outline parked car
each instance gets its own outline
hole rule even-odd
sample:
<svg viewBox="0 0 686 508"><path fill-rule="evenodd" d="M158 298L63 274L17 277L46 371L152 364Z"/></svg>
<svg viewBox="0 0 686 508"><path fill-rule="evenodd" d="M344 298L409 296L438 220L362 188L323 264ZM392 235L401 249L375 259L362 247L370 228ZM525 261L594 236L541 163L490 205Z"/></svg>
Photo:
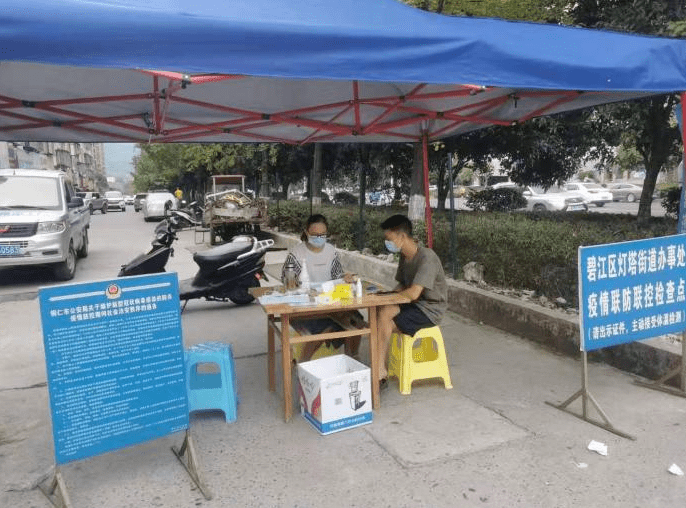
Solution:
<svg viewBox="0 0 686 508"><path fill-rule="evenodd" d="M133 205L134 203L134 197L130 195L126 195L124 196L125 204L128 205Z"/></svg>
<svg viewBox="0 0 686 508"><path fill-rule="evenodd" d="M148 193L142 205L142 210L144 215L144 219L146 222L154 219L163 219L171 209L178 209L178 201L172 193L164 191L166 192L154 192Z"/></svg>
<svg viewBox="0 0 686 508"><path fill-rule="evenodd" d="M119 210L125 213L126 209L126 205L123 194L119 191L108 191L104 194L107 201L107 206L108 210L111 209Z"/></svg>
<svg viewBox="0 0 686 508"><path fill-rule="evenodd" d="M628 183L618 183L620 184L615 184L608 187L609 192L612 194L614 201L626 201L632 203L639 199L644 189L640 186Z"/></svg>
<svg viewBox="0 0 686 508"><path fill-rule="evenodd" d="M139 193L134 196L133 207L134 205L134 210L135 212L139 212L142 208L144 202L147 195L147 193Z"/></svg>
<svg viewBox="0 0 686 508"><path fill-rule="evenodd" d="M577 182L571 182L573 183L568 183L563 186L563 190L575 192L582 196L587 203L593 204L598 207L601 207L608 203L613 201L613 195L599 184L595 183Z"/></svg>
<svg viewBox="0 0 686 508"><path fill-rule="evenodd" d="M97 192L84 191L86 192L77 192L76 195L84 200L84 204L88 207L90 214L94 214L94 211L98 210L103 214L107 212L107 200L103 197Z"/></svg>
<svg viewBox="0 0 686 508"><path fill-rule="evenodd" d="M523 189L523 195L527 202L527 210L539 212L550 211L566 211L570 212L577 211L587 211L588 207L583 197L576 193L571 191L567 191L559 187L552 187L547 190L541 187L533 186L528 186Z"/></svg>
<svg viewBox="0 0 686 508"><path fill-rule="evenodd" d="M0 169L0 267L8 267L32 265L51 265L56 278L60 280L69 280L74 277L77 257L85 258L88 254L88 231L90 224L90 215L82 197L77 196L66 174L61 171L26 169Z"/></svg>

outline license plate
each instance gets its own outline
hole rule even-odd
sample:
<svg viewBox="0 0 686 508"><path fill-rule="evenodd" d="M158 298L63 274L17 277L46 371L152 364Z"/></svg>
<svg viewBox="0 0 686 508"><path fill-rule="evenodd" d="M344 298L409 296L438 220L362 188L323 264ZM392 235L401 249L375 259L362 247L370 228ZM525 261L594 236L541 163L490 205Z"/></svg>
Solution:
<svg viewBox="0 0 686 508"><path fill-rule="evenodd" d="M570 205L568 208L569 211L576 211L583 210L585 206L581 205Z"/></svg>
<svg viewBox="0 0 686 508"><path fill-rule="evenodd" d="M0 256L16 256L21 255L21 249L19 246L15 245L0 245Z"/></svg>

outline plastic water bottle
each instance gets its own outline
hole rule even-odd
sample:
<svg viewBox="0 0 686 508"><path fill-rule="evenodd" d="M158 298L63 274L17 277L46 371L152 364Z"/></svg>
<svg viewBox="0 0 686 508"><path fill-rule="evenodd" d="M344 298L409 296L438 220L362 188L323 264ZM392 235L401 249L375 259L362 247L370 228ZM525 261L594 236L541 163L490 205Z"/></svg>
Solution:
<svg viewBox="0 0 686 508"><path fill-rule="evenodd" d="M311 290L310 289L310 279L308 271L307 266L306 260L303 260L300 276L301 288L307 291Z"/></svg>
<svg viewBox="0 0 686 508"><path fill-rule="evenodd" d="M362 298L363 296L363 290L361 280L358 276L356 283L355 290L355 294L356 298Z"/></svg>

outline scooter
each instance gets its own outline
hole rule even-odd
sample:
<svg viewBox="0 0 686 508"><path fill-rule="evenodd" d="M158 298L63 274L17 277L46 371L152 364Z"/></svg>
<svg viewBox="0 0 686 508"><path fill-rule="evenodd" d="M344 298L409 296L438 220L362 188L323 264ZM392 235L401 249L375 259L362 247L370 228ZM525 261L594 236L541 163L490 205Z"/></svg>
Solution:
<svg viewBox="0 0 686 508"><path fill-rule="evenodd" d="M120 277L147 274L160 273L165 271L165 267L174 250L172 244L177 238L175 231L178 227L178 219L172 217L159 223L155 230L155 236L151 243L152 247L147 253L139 255L128 263L122 266L118 276Z"/></svg>
<svg viewBox="0 0 686 508"><path fill-rule="evenodd" d="M249 289L260 286L260 279L268 280L263 270L265 263L264 257L267 250L275 244L273 240L257 240L254 236L235 236L231 242L194 254L193 258L200 269L192 279L183 280L179 282L180 298L184 303L182 312L190 299L203 298L210 301L225 301L229 300L238 305L244 305L252 302L255 298L249 293ZM128 264L122 266L119 276L127 276L162 272L173 250L171 245L177 238L174 232L174 218L163 222L156 228L156 236L152 243L152 249L147 253L137 257Z"/></svg>
<svg viewBox="0 0 686 508"><path fill-rule="evenodd" d="M169 216L174 217L178 219L178 225L180 228L201 226L203 225L203 218L204 210L196 200L186 206L185 202L182 202L182 208L175 210L169 210Z"/></svg>

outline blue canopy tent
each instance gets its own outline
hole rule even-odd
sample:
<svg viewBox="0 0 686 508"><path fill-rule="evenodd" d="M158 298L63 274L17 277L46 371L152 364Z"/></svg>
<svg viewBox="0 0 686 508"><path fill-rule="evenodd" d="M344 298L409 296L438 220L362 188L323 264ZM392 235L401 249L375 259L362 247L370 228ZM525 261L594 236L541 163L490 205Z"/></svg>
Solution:
<svg viewBox="0 0 686 508"><path fill-rule="evenodd" d="M198 0L190 4L176 0L0 0L0 139L11 141L185 142L281 142L299 144L319 141L378 142L383 141L424 142L492 125L507 125L543 115L654 94L686 91L686 41L501 20L448 17L419 11L393 0L302 0L294 3L275 0Z"/></svg>

